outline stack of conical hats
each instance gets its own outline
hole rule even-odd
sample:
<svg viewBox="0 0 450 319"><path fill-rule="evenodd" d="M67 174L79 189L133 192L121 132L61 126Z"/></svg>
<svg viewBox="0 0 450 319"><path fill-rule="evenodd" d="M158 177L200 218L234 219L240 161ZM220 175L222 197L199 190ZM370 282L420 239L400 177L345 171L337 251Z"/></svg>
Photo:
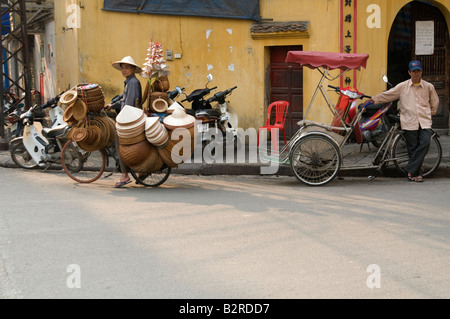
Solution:
<svg viewBox="0 0 450 319"><path fill-rule="evenodd" d="M145 134L148 141L152 144L158 147L161 147L165 145L168 141L170 137L168 132L164 125L160 122L160 118L158 117L148 117L145 124Z"/></svg>
<svg viewBox="0 0 450 319"><path fill-rule="evenodd" d="M138 173L152 173L158 171L163 167L164 163L157 150L156 147L149 142L146 137L145 130L147 118L143 110L128 105L124 107L116 118L116 128L119 141L119 153L125 164Z"/></svg>

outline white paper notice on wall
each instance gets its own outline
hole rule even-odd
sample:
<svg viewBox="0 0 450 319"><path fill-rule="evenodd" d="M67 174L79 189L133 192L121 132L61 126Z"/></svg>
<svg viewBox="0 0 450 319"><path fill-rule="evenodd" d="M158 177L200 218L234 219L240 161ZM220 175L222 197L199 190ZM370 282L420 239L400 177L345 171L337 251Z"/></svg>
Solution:
<svg viewBox="0 0 450 319"><path fill-rule="evenodd" d="M434 21L416 21L416 42L415 55L430 55L434 54Z"/></svg>

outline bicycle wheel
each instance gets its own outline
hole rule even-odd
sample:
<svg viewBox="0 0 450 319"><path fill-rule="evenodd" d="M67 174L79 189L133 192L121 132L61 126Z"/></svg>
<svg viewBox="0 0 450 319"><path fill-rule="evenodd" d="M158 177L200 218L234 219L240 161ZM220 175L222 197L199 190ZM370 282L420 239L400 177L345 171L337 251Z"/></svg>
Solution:
<svg viewBox="0 0 450 319"><path fill-rule="evenodd" d="M422 172L422 176L426 177L430 175L437 169L440 164L442 157L442 147L438 138L436 134L434 134L431 139L430 147L421 167ZM394 163L399 172L406 174L405 167L408 164L409 158L406 145L406 141L403 135L399 134L395 139L392 149L392 158L394 159Z"/></svg>
<svg viewBox="0 0 450 319"><path fill-rule="evenodd" d="M21 168L30 169L36 168L38 165L32 158L28 151L26 149L22 141L20 141L11 146L10 152L13 162Z"/></svg>
<svg viewBox="0 0 450 319"><path fill-rule="evenodd" d="M73 141L68 141L63 148L61 156L61 163L65 172L70 178L79 183L91 183L99 179L105 170L106 164L106 156L102 150L98 150L91 152L84 151Z"/></svg>
<svg viewBox="0 0 450 319"><path fill-rule="evenodd" d="M168 178L171 172L171 168L165 165L158 171L150 174L148 173L142 173L136 172L130 168L129 170L131 174L138 184L140 184L147 187L157 187L163 184Z"/></svg>
<svg viewBox="0 0 450 319"><path fill-rule="evenodd" d="M292 148L289 156L291 169L296 178L300 181L310 186L319 186L324 185L332 181L337 175L340 169L341 161L340 151L337 144L329 137L319 134L308 134L297 141Z"/></svg>

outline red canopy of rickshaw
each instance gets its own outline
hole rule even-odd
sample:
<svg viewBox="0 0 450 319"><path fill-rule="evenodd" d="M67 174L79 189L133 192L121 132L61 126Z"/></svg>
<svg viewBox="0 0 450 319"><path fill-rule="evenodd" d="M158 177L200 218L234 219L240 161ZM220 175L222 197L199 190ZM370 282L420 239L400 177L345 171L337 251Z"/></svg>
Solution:
<svg viewBox="0 0 450 319"><path fill-rule="evenodd" d="M338 68L343 70L350 69L355 69L359 70L361 67L366 68L367 60L369 56L368 54L356 54L338 53L328 52L306 51L289 51L286 58L286 63L298 63L303 66L310 67L308 68L314 69L321 66L329 70L338 69Z"/></svg>

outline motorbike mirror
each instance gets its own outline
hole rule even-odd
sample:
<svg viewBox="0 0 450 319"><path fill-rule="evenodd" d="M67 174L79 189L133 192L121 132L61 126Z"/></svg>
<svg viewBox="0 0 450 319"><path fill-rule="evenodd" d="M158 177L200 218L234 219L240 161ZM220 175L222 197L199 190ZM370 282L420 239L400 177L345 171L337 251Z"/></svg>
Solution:
<svg viewBox="0 0 450 319"><path fill-rule="evenodd" d="M393 85L390 83L388 78L387 75L384 75L382 78L384 82L388 84L388 85L392 87Z"/></svg>
<svg viewBox="0 0 450 319"><path fill-rule="evenodd" d="M208 85L213 79L213 78L212 74L208 73L210 74L207 74L207 78L208 82L206 83L205 87L208 87Z"/></svg>

